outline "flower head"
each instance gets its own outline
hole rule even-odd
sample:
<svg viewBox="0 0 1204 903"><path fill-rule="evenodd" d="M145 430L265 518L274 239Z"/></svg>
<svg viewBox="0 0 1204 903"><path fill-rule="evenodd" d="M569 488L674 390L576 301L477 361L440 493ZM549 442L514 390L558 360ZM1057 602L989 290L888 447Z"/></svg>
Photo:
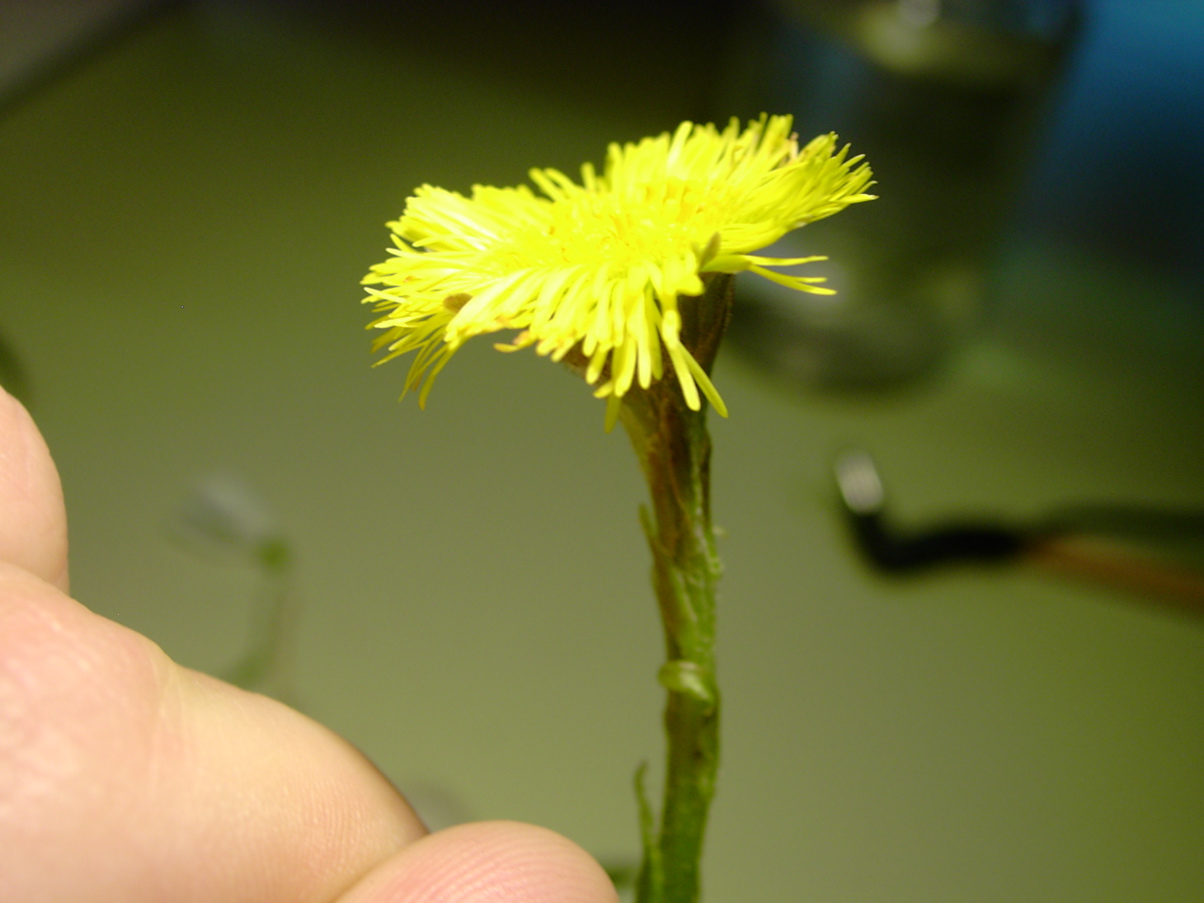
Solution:
<svg viewBox="0 0 1204 903"><path fill-rule="evenodd" d="M664 375L666 357L690 409L701 409L700 391L722 415L726 408L706 373L682 341L680 307L704 293L704 276L748 270L798 290L822 293L821 278L792 275L774 270L824 258L767 258L753 254L792 230L869 198L870 167L836 147L836 135L821 135L800 150L788 116L763 116L742 129L734 118L725 129L683 122L674 132L624 145L611 144L602 174L585 163L580 185L555 169L532 169L529 176L539 190L474 186L470 197L428 185L418 188L399 221L389 223L397 247L362 280L380 315L370 326L383 330L373 347L389 352L380 362L415 350L406 388L419 389L423 405L435 375L466 340L478 334L516 330L502 351L533 346L538 353L560 361L572 353L598 397L608 398L608 426L614 422L622 397L636 384L646 389Z"/></svg>

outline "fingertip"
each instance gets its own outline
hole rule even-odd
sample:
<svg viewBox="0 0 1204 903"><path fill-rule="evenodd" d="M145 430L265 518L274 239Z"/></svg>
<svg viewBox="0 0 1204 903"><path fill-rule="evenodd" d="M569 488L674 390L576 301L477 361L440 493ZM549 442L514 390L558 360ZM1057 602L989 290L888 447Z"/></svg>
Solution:
<svg viewBox="0 0 1204 903"><path fill-rule="evenodd" d="M68 585L66 520L61 487L57 471L41 433L24 407L18 400L0 388L0 560L17 565L65 591Z"/></svg>
<svg viewBox="0 0 1204 903"><path fill-rule="evenodd" d="M424 837L377 868L342 899L341 903L464 903L488 899L492 903L618 903L615 888L600 865L578 845L551 830L510 820L460 824Z"/></svg>

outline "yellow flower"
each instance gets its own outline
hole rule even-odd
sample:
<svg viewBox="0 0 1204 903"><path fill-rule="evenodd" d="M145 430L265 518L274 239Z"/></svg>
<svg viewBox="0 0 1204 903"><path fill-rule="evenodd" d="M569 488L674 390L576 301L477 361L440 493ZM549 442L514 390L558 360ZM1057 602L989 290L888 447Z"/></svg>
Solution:
<svg viewBox="0 0 1204 903"><path fill-rule="evenodd" d="M369 297L382 315L370 325L383 331L372 347L389 351L380 362L416 350L406 388L421 389L419 401L423 406L435 375L466 340L482 333L518 330L501 351L529 347L558 361L573 351L597 397L608 398L607 426L613 425L623 395L636 383L645 388L663 376L666 356L690 408L700 410L699 389L721 415L727 410L707 374L681 341L679 306L704 293L703 276L748 270L798 290L827 293L819 278L792 275L769 269L824 259L820 257L781 259L752 254L799 227L869 198L870 167L836 148L836 135L822 135L800 150L788 116L762 117L742 129L734 118L725 129L684 122L672 133L609 149L603 174L584 164L581 185L554 169L533 169L529 175L543 196L524 186L501 188L475 185L470 197L428 185L418 188L399 221L389 223L396 248L363 279Z"/></svg>

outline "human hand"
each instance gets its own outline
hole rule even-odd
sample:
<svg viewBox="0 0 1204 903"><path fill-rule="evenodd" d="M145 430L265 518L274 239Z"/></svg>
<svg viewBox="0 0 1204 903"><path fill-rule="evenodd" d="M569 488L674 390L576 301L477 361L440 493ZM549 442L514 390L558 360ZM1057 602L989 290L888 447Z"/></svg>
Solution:
<svg viewBox="0 0 1204 903"><path fill-rule="evenodd" d="M600 866L581 849L552 831L513 822L474 822L431 834L383 776L349 744L293 709L174 664L151 640L91 612L68 596L66 522L58 476L42 438L23 407L0 388L0 899L8 903L191 903L274 903L450 903L487 900L493 903L611 903L618 898Z"/></svg>

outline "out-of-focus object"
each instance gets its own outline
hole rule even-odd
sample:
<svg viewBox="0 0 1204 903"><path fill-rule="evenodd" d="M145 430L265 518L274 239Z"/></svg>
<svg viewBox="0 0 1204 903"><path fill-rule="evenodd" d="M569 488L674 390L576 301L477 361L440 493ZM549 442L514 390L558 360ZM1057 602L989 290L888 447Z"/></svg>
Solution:
<svg viewBox="0 0 1204 903"><path fill-rule="evenodd" d="M761 30L770 47L739 51L730 90L745 97L736 105L794 112L800 136L833 130L873 164L880 199L865 209L807 226L771 252L785 256L829 255L832 262L807 266L808 275L826 275L835 296L807 296L750 285L738 287L733 338L769 367L792 379L828 388L880 388L906 381L931 369L976 320L983 302L986 259L1014 200L1045 107L1076 33L1080 4L1074 0L774 0L777 27Z"/></svg>
<svg viewBox="0 0 1204 903"><path fill-rule="evenodd" d="M119 31L153 8L166 5L165 0L0 0L0 104L10 101L81 53L85 52Z"/></svg>
<svg viewBox="0 0 1204 903"><path fill-rule="evenodd" d="M997 518L961 518L910 530L899 529L886 515L885 491L874 460L866 452L853 450L837 456L834 471L841 505L860 551L879 571L896 574L913 573L952 563L1026 563L1082 577L1152 599L1198 618L1204 618L1204 573L1178 562L1164 551L1204 544L1204 511L1164 509L1131 505L1083 505L1065 508L1037 522L1009 526Z"/></svg>
<svg viewBox="0 0 1204 903"><path fill-rule="evenodd" d="M220 558L226 558L249 564L259 573L261 586L253 614L250 648L221 678L243 688L261 692L298 707L293 682L292 660L299 610L293 579L291 545L280 524L264 502L243 481L227 476L213 475L198 483L180 506L171 525L171 535L186 548Z"/></svg>

